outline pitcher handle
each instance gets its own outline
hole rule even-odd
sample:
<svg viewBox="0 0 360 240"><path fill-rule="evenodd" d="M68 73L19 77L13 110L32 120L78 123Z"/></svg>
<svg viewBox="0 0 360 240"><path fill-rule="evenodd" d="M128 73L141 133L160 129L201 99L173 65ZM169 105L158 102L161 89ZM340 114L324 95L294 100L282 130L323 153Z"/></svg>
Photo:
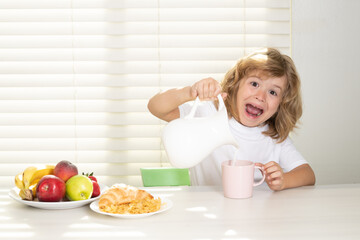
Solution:
<svg viewBox="0 0 360 240"><path fill-rule="evenodd" d="M194 104L190 112L185 118L193 118L195 114L197 108L200 101L199 97L196 97Z"/></svg>
<svg viewBox="0 0 360 240"><path fill-rule="evenodd" d="M218 94L218 97L217 95L219 102L219 108L217 109L222 110L224 107L225 109L225 104L223 99L221 95L222 94Z"/></svg>
<svg viewBox="0 0 360 240"><path fill-rule="evenodd" d="M196 97L194 104L190 111L190 113L184 118L193 118L195 114L197 108L200 101L199 97ZM217 94L219 95L217 96L219 101L219 110L223 110L221 109L225 108L225 105L222 97L221 94Z"/></svg>

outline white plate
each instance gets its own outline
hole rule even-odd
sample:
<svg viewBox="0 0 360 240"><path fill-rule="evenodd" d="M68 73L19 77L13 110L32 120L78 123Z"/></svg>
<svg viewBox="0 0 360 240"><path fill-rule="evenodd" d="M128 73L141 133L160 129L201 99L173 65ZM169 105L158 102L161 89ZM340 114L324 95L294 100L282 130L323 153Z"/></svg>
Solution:
<svg viewBox="0 0 360 240"><path fill-rule="evenodd" d="M51 202L40 202L36 200L37 201L26 201L21 199L18 193L19 193L19 188L15 187L9 192L9 196L18 202L32 207L44 209L66 209L77 208L83 206L92 202L99 199L101 197L100 196L86 200L76 201L71 201ZM102 192L108 188L106 185L99 184L100 186L101 192Z"/></svg>
<svg viewBox="0 0 360 240"><path fill-rule="evenodd" d="M130 218L132 219L137 218L141 218L150 216L156 214L169 210L173 205L172 201L168 199L159 197L161 200L161 206L159 210L155 212L139 214L116 214L104 212L100 211L98 204L99 201L98 200L93 202L90 204L90 208L95 212L100 214L107 215L114 217L123 218ZM158 197L154 195L153 194L154 198L158 198Z"/></svg>

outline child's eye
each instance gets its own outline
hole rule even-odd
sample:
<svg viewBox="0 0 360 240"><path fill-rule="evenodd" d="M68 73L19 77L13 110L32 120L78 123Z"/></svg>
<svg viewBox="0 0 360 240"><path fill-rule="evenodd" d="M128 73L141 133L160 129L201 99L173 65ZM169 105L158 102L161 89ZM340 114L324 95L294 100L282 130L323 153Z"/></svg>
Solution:
<svg viewBox="0 0 360 240"><path fill-rule="evenodd" d="M251 82L250 84L254 87L256 87L260 85L256 82Z"/></svg>
<svg viewBox="0 0 360 240"><path fill-rule="evenodd" d="M270 91L269 93L274 96L277 96L277 93L275 91L271 90Z"/></svg>

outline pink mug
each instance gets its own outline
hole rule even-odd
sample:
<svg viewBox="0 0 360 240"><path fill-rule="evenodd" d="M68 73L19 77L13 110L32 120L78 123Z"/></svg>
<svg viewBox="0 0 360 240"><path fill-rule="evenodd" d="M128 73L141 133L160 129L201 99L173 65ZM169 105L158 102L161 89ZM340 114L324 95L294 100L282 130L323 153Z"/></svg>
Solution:
<svg viewBox="0 0 360 240"><path fill-rule="evenodd" d="M265 176L259 166L255 166L254 162L243 160L236 160L234 164L231 160L222 162L222 181L224 196L230 198L248 198L252 197L253 187L259 185L264 182ZM261 171L263 178L258 182L254 183L254 175L255 167Z"/></svg>

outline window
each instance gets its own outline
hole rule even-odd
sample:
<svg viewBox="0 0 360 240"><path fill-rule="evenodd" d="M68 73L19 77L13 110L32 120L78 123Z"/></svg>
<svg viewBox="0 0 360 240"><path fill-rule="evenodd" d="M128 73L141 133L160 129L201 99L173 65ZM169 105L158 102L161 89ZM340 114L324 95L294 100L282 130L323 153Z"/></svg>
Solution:
<svg viewBox="0 0 360 240"><path fill-rule="evenodd" d="M213 0L185 1L167 0L11 0L0 0L0 164L0 178L2 185L12 186L14 176L30 165L45 164L54 164L61 160L66 159L76 164L81 172L92 172L107 184L123 182L141 187L140 167L168 166L166 154L161 145L161 130L165 123L152 116L147 109L148 99L158 92L170 88L191 85L196 81L209 76L221 80L226 71L242 56L259 47L276 47L284 53L290 54L290 0L257 0L253 1L229 0L221 1Z"/></svg>

